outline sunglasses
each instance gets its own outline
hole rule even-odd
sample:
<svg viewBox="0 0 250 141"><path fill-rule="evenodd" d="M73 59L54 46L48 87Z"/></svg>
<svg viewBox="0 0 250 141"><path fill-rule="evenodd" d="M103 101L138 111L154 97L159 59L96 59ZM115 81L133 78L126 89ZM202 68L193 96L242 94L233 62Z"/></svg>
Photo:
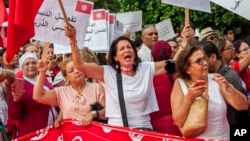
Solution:
<svg viewBox="0 0 250 141"><path fill-rule="evenodd" d="M206 62L207 61L207 57L205 56L199 58L195 61L188 64L192 64L197 63L199 65L203 65L205 61Z"/></svg>
<svg viewBox="0 0 250 141"><path fill-rule="evenodd" d="M228 47L230 48L226 48L222 50L224 51L227 50L235 49L233 45L232 44Z"/></svg>
<svg viewBox="0 0 250 141"><path fill-rule="evenodd" d="M250 48L248 47L245 48L239 51L239 53L246 51L248 51Z"/></svg>

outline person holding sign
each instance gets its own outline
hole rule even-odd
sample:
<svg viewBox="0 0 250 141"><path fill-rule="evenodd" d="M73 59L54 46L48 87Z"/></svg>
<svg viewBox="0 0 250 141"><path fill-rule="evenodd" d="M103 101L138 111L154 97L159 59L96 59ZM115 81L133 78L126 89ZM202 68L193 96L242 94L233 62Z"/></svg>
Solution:
<svg viewBox="0 0 250 141"><path fill-rule="evenodd" d="M108 60L110 65L105 65L101 66L96 64L84 62L81 57L79 53L77 44L76 39L76 32L75 28L71 25L65 25L65 35L70 39L70 43L72 52L72 57L74 62L74 66L79 70L89 77L104 82L104 86L106 95L106 116L108 119L108 124L115 126L128 126L134 128L141 128L145 129L152 130L152 126L150 120L150 116L149 114L158 110L159 110L155 93L153 84L153 80L154 76L166 73L165 67L166 63L165 61L155 62L141 62L137 54L136 48L133 43L129 38L122 36L113 41L110 47ZM118 96L117 76L122 77L122 81L125 105L126 113L124 118L121 113L120 106ZM124 124L123 122L127 116L128 125ZM157 32L152 32L154 36L157 36Z"/></svg>

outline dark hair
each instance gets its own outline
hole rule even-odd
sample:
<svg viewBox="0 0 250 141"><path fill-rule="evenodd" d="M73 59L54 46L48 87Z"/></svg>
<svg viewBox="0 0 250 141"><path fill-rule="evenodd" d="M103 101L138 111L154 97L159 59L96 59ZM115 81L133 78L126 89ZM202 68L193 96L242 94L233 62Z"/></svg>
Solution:
<svg viewBox="0 0 250 141"><path fill-rule="evenodd" d="M141 38L139 38L134 41L136 48L140 47L141 46L143 42Z"/></svg>
<svg viewBox="0 0 250 141"><path fill-rule="evenodd" d="M2 57L6 50L6 48L0 48L0 57Z"/></svg>
<svg viewBox="0 0 250 141"><path fill-rule="evenodd" d="M229 26L228 26L224 29L223 34L223 35L227 35L229 33L227 32L231 30L235 31L233 27Z"/></svg>
<svg viewBox="0 0 250 141"><path fill-rule="evenodd" d="M240 53L240 47L242 43L246 43L247 44L246 40L242 39L240 39L236 40L233 44L234 48L235 46L235 51L236 53Z"/></svg>
<svg viewBox="0 0 250 141"><path fill-rule="evenodd" d="M194 47L190 47L186 48L182 51L180 53L177 58L176 63L176 73L177 77L179 77L183 79L190 79L190 76L186 71L189 65L189 59L192 54L197 51L201 49L200 48L196 46L192 46Z"/></svg>
<svg viewBox="0 0 250 141"><path fill-rule="evenodd" d="M203 41L199 43L199 47L203 50L207 57L208 56L209 57L213 54L215 54L218 60L221 59L221 55L219 53L218 49L214 43L210 41Z"/></svg>
<svg viewBox="0 0 250 141"><path fill-rule="evenodd" d="M245 38L246 41L249 46L250 46L250 35L247 35Z"/></svg>
<svg viewBox="0 0 250 141"><path fill-rule="evenodd" d="M168 39L167 42L175 42L177 45L176 39L175 41L172 37L172 39Z"/></svg>
<svg viewBox="0 0 250 141"><path fill-rule="evenodd" d="M118 61L117 63L114 59L115 55L116 57L117 49L117 45L119 42L124 40L129 42L131 45L133 49L135 56L135 58L133 66L133 70L136 71L139 64L141 62L137 54L136 48L134 42L130 39L124 36L121 36L119 37L113 41L110 47L109 52L108 62L110 66L117 71L120 71L120 65ZM118 65L118 68L114 67L117 65Z"/></svg>
<svg viewBox="0 0 250 141"><path fill-rule="evenodd" d="M217 38L211 41L215 44L215 45L217 48L220 55L221 56L223 51L224 51L226 45L226 41L228 41L224 38Z"/></svg>

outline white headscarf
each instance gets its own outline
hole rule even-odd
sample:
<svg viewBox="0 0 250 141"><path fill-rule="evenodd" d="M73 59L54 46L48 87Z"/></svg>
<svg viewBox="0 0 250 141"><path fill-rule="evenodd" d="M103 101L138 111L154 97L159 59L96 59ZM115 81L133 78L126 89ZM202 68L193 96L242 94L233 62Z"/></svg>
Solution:
<svg viewBox="0 0 250 141"><path fill-rule="evenodd" d="M33 53L29 52L25 52L27 53L23 54L19 60L19 66L21 70L22 68L22 66L24 62L27 58L32 58L36 60L38 63L38 59L37 56Z"/></svg>

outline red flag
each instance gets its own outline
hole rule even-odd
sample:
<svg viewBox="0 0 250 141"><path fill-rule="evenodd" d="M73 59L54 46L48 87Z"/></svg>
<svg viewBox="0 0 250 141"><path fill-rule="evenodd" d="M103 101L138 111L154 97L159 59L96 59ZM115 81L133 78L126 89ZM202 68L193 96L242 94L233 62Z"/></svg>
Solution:
<svg viewBox="0 0 250 141"><path fill-rule="evenodd" d="M82 13L89 14L90 15L93 8L93 4L90 2L86 1L82 1L78 0L76 5L76 9L75 10Z"/></svg>
<svg viewBox="0 0 250 141"><path fill-rule="evenodd" d="M110 24L114 24L115 20L115 15L109 15L109 22Z"/></svg>
<svg viewBox="0 0 250 141"><path fill-rule="evenodd" d="M96 10L98 11L94 11L92 12L93 16L93 20L102 20L106 19L106 14L105 10Z"/></svg>
<svg viewBox="0 0 250 141"><path fill-rule="evenodd" d="M8 17L6 8L4 4L4 1L2 0L0 0L0 24L1 24L9 19L8 18Z"/></svg>
<svg viewBox="0 0 250 141"><path fill-rule="evenodd" d="M10 0L9 3L9 15L8 22L7 41L6 59L9 63L10 62L17 52L21 46L34 36L34 20L37 13L40 7L43 2L43 0Z"/></svg>

